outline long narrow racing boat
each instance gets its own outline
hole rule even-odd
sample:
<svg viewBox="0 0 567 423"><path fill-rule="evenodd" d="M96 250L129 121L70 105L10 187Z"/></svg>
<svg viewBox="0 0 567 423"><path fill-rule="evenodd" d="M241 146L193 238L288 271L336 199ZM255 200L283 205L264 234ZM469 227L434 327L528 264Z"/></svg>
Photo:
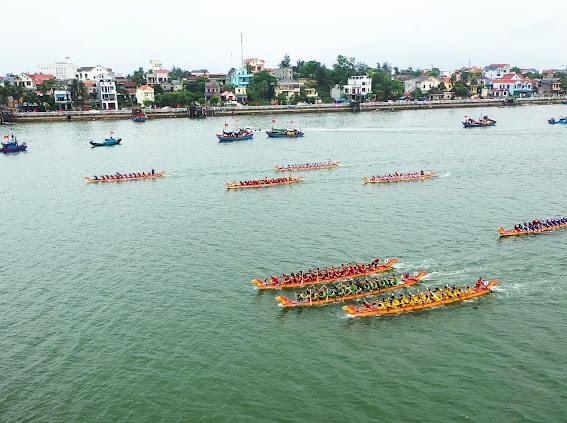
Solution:
<svg viewBox="0 0 567 423"><path fill-rule="evenodd" d="M423 271L415 274L413 277L402 279L396 284L362 292L353 294L347 294L339 296L327 296L326 298L314 300L310 298L298 301L299 300L293 300L283 295L275 297L281 307L298 307L307 306L324 305L332 303L340 302L377 294L402 288L416 284L420 280L428 273Z"/></svg>
<svg viewBox="0 0 567 423"><path fill-rule="evenodd" d="M402 295L400 299L396 298L391 302L366 303L358 307L351 305L343 306L342 309L348 313L351 317L358 317L389 314L395 314L430 308L462 301L490 293L492 287L498 284L497 280L485 281L472 288L466 287L454 289L446 288L442 290L438 289L431 292L431 296L424 295L426 293L407 295Z"/></svg>
<svg viewBox="0 0 567 423"><path fill-rule="evenodd" d="M412 181L426 179L431 178L435 175L435 171L429 171L431 172L419 174L415 176L404 176L404 174L400 175L378 175L370 177L364 177L362 178L365 183L386 183L408 181Z"/></svg>
<svg viewBox="0 0 567 423"><path fill-rule="evenodd" d="M165 172L163 171L152 173L151 172L145 173L138 173L124 174L108 175L96 176L92 178L88 176L84 178L86 182L90 183L107 182L113 182L130 180L149 179L157 178L163 176Z"/></svg>
<svg viewBox="0 0 567 423"><path fill-rule="evenodd" d="M368 265L363 265L365 269L364 271L353 271L330 277L318 277L304 278L300 281L286 281L284 275L278 276L280 277L269 276L263 281L260 279L253 279L252 283L256 285L259 289L276 289L301 287L309 285L319 284L355 278L373 274L383 272L391 268L394 264L398 262L398 258L393 258L389 259L385 259L383 264L378 264L374 262Z"/></svg>
<svg viewBox="0 0 567 423"><path fill-rule="evenodd" d="M539 229L520 230L516 230L512 229L508 230L500 227L498 229L500 236L506 237L511 236L515 236L527 234L537 234L543 232L550 231L561 228L567 227L567 222L547 227L537 228Z"/></svg>
<svg viewBox="0 0 567 423"><path fill-rule="evenodd" d="M267 187L279 185L291 184L300 182L302 180L302 176L292 177L291 175L286 178L269 178L258 180L231 183L225 182L225 186L229 189L254 188L263 187Z"/></svg>
<svg viewBox="0 0 567 423"><path fill-rule="evenodd" d="M339 160L334 162L318 163L309 163L297 165L278 166L278 165L275 166L276 170L281 171L300 171L305 170L324 169L337 167L340 163Z"/></svg>

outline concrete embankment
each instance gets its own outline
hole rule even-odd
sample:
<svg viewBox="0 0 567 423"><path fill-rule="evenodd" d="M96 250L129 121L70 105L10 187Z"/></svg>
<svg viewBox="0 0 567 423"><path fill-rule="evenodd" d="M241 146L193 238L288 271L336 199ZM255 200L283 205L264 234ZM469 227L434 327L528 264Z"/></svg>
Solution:
<svg viewBox="0 0 567 423"><path fill-rule="evenodd" d="M219 116L265 114L298 113L316 113L365 111L426 109L449 108L496 107L507 105L526 105L555 104L566 100L567 98L530 98L528 99L518 99L512 103L506 103L501 100L466 100L462 101L454 100L428 101L404 101L365 103L353 105L349 104L292 105L274 106L215 107L207 109L207 116ZM73 121L81 120L124 119L131 119L131 111L111 110L113 111L87 111L14 113L17 122ZM149 119L164 118L188 118L188 112L186 108L176 109L148 109L144 110Z"/></svg>

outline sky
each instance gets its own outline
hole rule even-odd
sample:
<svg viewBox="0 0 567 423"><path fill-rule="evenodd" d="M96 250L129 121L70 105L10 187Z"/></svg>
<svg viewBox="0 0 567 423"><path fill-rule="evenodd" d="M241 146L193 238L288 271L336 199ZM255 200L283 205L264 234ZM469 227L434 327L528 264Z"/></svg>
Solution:
<svg viewBox="0 0 567 423"><path fill-rule="evenodd" d="M567 26L562 18L565 0L511 1L406 0L402 1L360 0L356 2L329 0L306 1L290 0L283 2L248 0L244 2L221 0L214 2L119 0L98 2L61 0L28 0L23 3L1 0L0 19L4 36L0 62L0 74L38 71L38 65L62 61L67 57L78 66L102 65L122 74L129 74L141 67L148 70L150 59L160 59L168 70L175 66L188 70L205 68L214 73L225 73L232 67L241 66L241 33L243 57L264 59L267 67L277 67L287 53L292 62L315 60L331 68L339 54L374 67L385 62L401 68L449 70L469 65L483 67L491 63L505 63L522 68L567 68L567 59L561 46L567 38Z"/></svg>

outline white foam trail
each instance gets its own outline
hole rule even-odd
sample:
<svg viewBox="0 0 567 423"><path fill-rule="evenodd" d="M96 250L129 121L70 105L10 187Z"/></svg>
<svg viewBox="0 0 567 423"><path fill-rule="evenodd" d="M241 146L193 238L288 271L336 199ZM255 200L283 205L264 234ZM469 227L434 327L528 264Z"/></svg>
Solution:
<svg viewBox="0 0 567 423"><path fill-rule="evenodd" d="M440 176L440 178L442 178L450 176L451 174L452 173L448 172L444 175Z"/></svg>

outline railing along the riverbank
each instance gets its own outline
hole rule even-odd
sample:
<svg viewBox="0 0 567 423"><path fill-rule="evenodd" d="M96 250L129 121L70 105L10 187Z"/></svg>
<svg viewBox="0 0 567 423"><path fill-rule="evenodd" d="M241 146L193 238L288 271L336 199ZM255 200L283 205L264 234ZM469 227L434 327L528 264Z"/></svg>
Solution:
<svg viewBox="0 0 567 423"><path fill-rule="evenodd" d="M443 100L421 101L402 100L382 102L366 102L359 105L359 110L428 108L441 107L462 107L485 106L496 106L504 104L505 99L463 99L461 100ZM283 105L248 106L231 106L209 107L208 110L214 114L224 115L229 114L265 113L270 112L280 113L285 112L334 111L346 111L354 109L349 103L329 104ZM85 119L92 118L122 118L131 116L131 109L122 109L120 110L61 111L37 112L15 112L13 116L27 120L32 120L44 118L51 119L76 117ZM144 113L150 117L173 117L188 116L188 108L144 108ZM518 98L514 99L516 104L549 104L567 100L567 96L556 96L552 97L540 97Z"/></svg>

